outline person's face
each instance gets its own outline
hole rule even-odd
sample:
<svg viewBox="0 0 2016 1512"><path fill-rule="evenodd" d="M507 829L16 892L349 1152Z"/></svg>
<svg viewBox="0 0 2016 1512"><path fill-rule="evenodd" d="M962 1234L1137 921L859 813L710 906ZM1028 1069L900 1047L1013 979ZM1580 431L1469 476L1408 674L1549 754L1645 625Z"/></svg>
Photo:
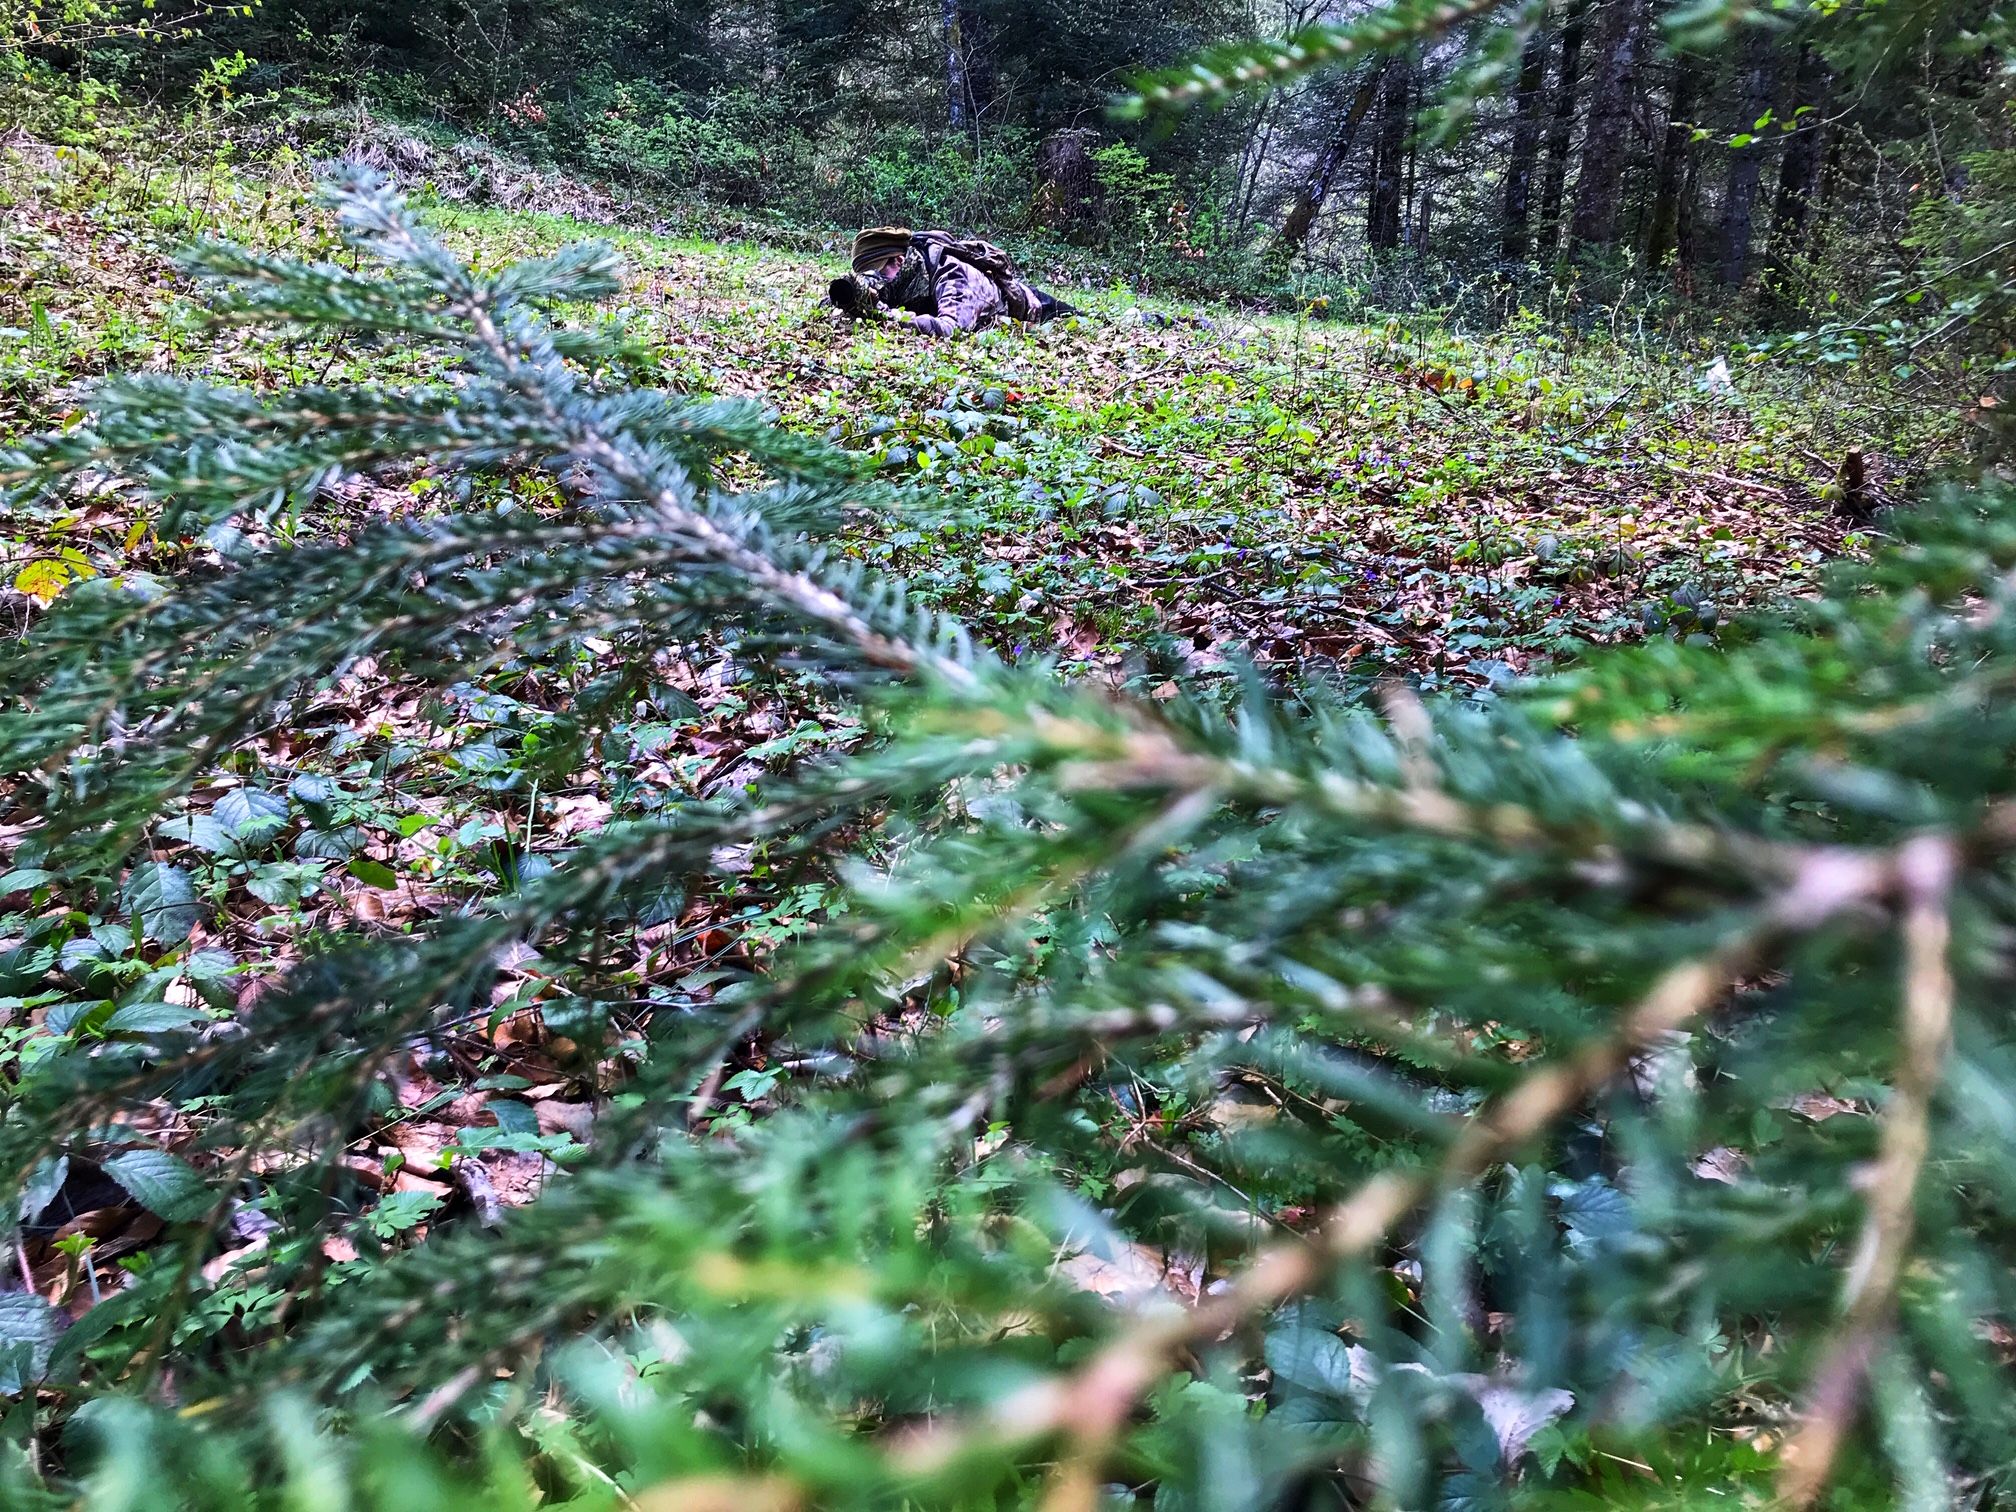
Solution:
<svg viewBox="0 0 2016 1512"><path fill-rule="evenodd" d="M875 276L885 281L892 279L901 269L903 259L900 254L892 254L881 264L872 270Z"/></svg>

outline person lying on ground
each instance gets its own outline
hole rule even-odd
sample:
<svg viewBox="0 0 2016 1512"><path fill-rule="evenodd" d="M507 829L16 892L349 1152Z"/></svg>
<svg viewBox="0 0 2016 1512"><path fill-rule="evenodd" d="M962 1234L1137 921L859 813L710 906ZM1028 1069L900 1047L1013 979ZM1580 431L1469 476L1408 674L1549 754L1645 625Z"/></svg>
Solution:
<svg viewBox="0 0 2016 1512"><path fill-rule="evenodd" d="M863 229L853 240L851 274L831 281L828 294L833 304L856 319L897 319L935 337L983 329L1004 315L1033 324L1078 312L1020 277L1006 253L989 242L940 231L914 232L901 226Z"/></svg>

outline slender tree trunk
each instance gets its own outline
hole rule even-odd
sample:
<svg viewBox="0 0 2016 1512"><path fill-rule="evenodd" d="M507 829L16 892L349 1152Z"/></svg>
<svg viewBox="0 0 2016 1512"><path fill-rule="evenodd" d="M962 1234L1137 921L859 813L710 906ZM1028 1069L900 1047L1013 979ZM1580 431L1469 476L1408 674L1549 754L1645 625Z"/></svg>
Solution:
<svg viewBox="0 0 2016 1512"><path fill-rule="evenodd" d="M1810 45L1800 48L1795 77L1793 130L1782 155L1770 234L1766 283L1774 303L1785 302L1790 264L1800 255L1823 158L1824 127L1820 124L1830 77L1825 64Z"/></svg>
<svg viewBox="0 0 2016 1512"><path fill-rule="evenodd" d="M1511 148L1504 189L1500 255L1507 263L1525 260L1529 247L1532 190L1541 139L1547 60L1551 39L1545 28L1536 28L1528 37L1523 48L1515 98Z"/></svg>
<svg viewBox="0 0 2016 1512"><path fill-rule="evenodd" d="M1569 234L1570 247L1608 248L1618 240L1623 183L1630 142L1637 56L1644 15L1644 0L1606 0L1596 39L1596 56L1573 214Z"/></svg>
<svg viewBox="0 0 2016 1512"><path fill-rule="evenodd" d="M1704 72L1704 60L1684 52L1676 57L1658 164L1655 192L1644 247L1644 258L1647 269L1656 273L1679 247L1682 202L1681 193L1688 176L1694 114L1700 95Z"/></svg>
<svg viewBox="0 0 2016 1512"><path fill-rule="evenodd" d="M1235 241L1243 244L1250 225L1253 199L1273 133L1273 115L1280 98L1279 89L1270 89L1257 108L1246 146L1241 155L1235 187L1238 204Z"/></svg>
<svg viewBox="0 0 2016 1512"><path fill-rule="evenodd" d="M1686 160L1677 213L1675 286L1684 293L1693 294L1696 284L1696 271L1699 265L1701 253L1697 214L1699 193L1700 155L1690 152Z"/></svg>
<svg viewBox="0 0 2016 1512"><path fill-rule="evenodd" d="M1404 171L1414 68L1410 58L1396 58L1385 72L1381 93L1379 130L1375 143L1371 191L1367 209L1367 242L1374 250L1391 250L1400 244Z"/></svg>
<svg viewBox="0 0 2016 1512"><path fill-rule="evenodd" d="M970 99L967 82L959 0L942 0L942 13L948 84L948 122L955 131L965 131L970 123Z"/></svg>
<svg viewBox="0 0 2016 1512"><path fill-rule="evenodd" d="M1587 15L1582 4L1576 3L1564 22L1552 114L1546 138L1546 162L1541 194L1540 228L1536 247L1549 256L1555 251L1565 195L1567 170L1575 122L1580 59Z"/></svg>
<svg viewBox="0 0 2016 1512"><path fill-rule="evenodd" d="M940 0L947 63L948 123L957 131L975 130L992 103L994 84L992 68L986 56L984 23L965 0Z"/></svg>
<svg viewBox="0 0 2016 1512"><path fill-rule="evenodd" d="M1721 229L1720 282L1736 289L1745 281L1751 247L1756 196L1760 180L1764 147L1760 138L1732 147ZM1736 139L1758 134L1756 123L1771 107L1774 82L1773 40L1768 32L1754 31L1748 43L1741 114Z"/></svg>
<svg viewBox="0 0 2016 1512"><path fill-rule="evenodd" d="M1389 65L1385 61L1374 65L1362 78L1339 119L1337 127L1312 169L1310 176L1298 190L1280 231L1280 243L1289 250L1299 250L1305 242L1355 141L1358 131L1374 103Z"/></svg>
<svg viewBox="0 0 2016 1512"><path fill-rule="evenodd" d="M1837 206L1840 200L1844 133L1827 131L1823 165L1820 170L1816 193L1810 208L1811 226L1802 239L1808 261L1818 260L1834 220Z"/></svg>
<svg viewBox="0 0 2016 1512"><path fill-rule="evenodd" d="M1406 138L1404 182L1401 219L1403 228L1402 241L1412 246L1410 227L1414 225L1419 167L1419 135L1410 130ZM1407 105L1407 119L1410 124L1419 121L1422 96L1422 71L1417 69L1414 75L1412 96Z"/></svg>

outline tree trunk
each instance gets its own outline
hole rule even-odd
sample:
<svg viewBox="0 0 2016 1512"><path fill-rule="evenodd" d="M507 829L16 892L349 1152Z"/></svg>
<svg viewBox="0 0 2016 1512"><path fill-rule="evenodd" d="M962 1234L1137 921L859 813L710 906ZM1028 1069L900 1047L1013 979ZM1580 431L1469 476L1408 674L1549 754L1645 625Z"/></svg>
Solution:
<svg viewBox="0 0 2016 1512"><path fill-rule="evenodd" d="M1569 240L1572 248L1613 246L1618 238L1623 183L1631 136L1633 93L1637 85L1637 56L1643 19L1643 0L1605 0L1606 8L1599 25L1589 106Z"/></svg>
<svg viewBox="0 0 2016 1512"><path fill-rule="evenodd" d="M1248 142L1242 152L1235 184L1235 193L1238 205L1235 241L1243 247L1250 226L1253 200L1273 136L1275 112L1281 98L1281 91L1271 88L1261 101L1249 132Z"/></svg>
<svg viewBox="0 0 2016 1512"><path fill-rule="evenodd" d="M1034 207L1038 224L1046 227L1069 230L1081 229L1091 217L1098 191L1091 154L1099 139L1096 131L1084 128L1065 128L1045 137L1039 149L1039 181Z"/></svg>
<svg viewBox="0 0 2016 1512"><path fill-rule="evenodd" d="M1655 193L1646 236L1644 258L1648 271L1657 272L1680 245L1682 190L1688 178L1693 126L1692 117L1699 101L1704 74L1704 60L1684 52L1676 57L1663 137L1659 155Z"/></svg>
<svg viewBox="0 0 2016 1512"><path fill-rule="evenodd" d="M1389 65L1383 61L1370 69L1353 92L1333 134L1303 185L1299 188L1281 228L1279 239L1284 248L1298 252L1303 246L1366 117L1373 104Z"/></svg>
<svg viewBox="0 0 2016 1512"><path fill-rule="evenodd" d="M1702 253L1698 222L1700 155L1690 152L1686 161L1677 214L1676 256L1674 282L1676 288L1689 295L1695 292L1697 271Z"/></svg>
<svg viewBox="0 0 2016 1512"><path fill-rule="evenodd" d="M1395 58L1385 73L1381 90L1379 131L1375 144L1371 190L1367 210L1367 242L1374 250L1391 250L1401 243L1403 185L1410 106L1412 100L1414 66L1410 58Z"/></svg>
<svg viewBox="0 0 2016 1512"><path fill-rule="evenodd" d="M1536 245L1542 253L1551 255L1555 249L1565 195L1567 168L1574 128L1580 57L1585 29L1585 11L1579 3L1570 12L1562 28L1558 73L1552 115L1547 132L1545 172L1541 191L1540 230Z"/></svg>
<svg viewBox="0 0 2016 1512"><path fill-rule="evenodd" d="M1403 241L1412 246L1411 233L1407 230L1414 222L1418 176L1419 152L1418 134L1410 130L1406 138L1404 183L1402 200ZM1412 96L1407 106L1407 119L1410 124L1419 121L1422 98L1422 70L1417 69L1414 75Z"/></svg>
<svg viewBox="0 0 2016 1512"><path fill-rule="evenodd" d="M947 63L948 121L953 129L963 132L977 129L993 100L993 73L985 48L985 26L967 0L940 0Z"/></svg>
<svg viewBox="0 0 2016 1512"><path fill-rule="evenodd" d="M1762 168L1763 146L1761 139L1742 141L1745 136L1755 137L1759 130L1755 123L1771 108L1774 79L1772 35L1761 30L1753 32L1748 45L1741 118L1732 151L1721 229L1720 282L1734 289L1742 285L1746 276L1752 238L1755 203Z"/></svg>
<svg viewBox="0 0 2016 1512"><path fill-rule="evenodd" d="M1541 139L1547 60L1551 39L1545 28L1536 28L1528 37L1523 48L1515 98L1511 148L1504 189L1500 255L1507 263L1525 260L1529 249L1532 189Z"/></svg>
<svg viewBox="0 0 2016 1512"><path fill-rule="evenodd" d="M1785 301L1791 264L1800 254L1823 158L1824 104L1830 79L1828 68L1809 44L1800 48L1795 78L1793 133L1786 143L1782 159L1770 233L1766 283L1774 302Z"/></svg>
<svg viewBox="0 0 2016 1512"><path fill-rule="evenodd" d="M1825 132L1825 149L1814 196L1809 209L1809 228L1802 239L1807 261L1818 261L1841 198L1844 132Z"/></svg>

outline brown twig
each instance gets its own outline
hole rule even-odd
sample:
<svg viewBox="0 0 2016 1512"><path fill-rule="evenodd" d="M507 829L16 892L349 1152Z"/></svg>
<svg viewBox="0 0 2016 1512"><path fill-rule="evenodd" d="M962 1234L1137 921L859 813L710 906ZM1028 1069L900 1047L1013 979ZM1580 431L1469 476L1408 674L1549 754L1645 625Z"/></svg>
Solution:
<svg viewBox="0 0 2016 1512"><path fill-rule="evenodd" d="M1557 820L1515 803L1474 803L1454 795L1419 772L1399 787L1362 781L1331 769L1314 773L1191 751L1167 728L1143 723L1121 732L1038 713L1032 722L1053 750L1067 758L1058 775L1067 789L1214 788L1228 799L1270 805L1298 805L1322 813L1386 827L1489 842L1525 850L1563 848L1579 853L1612 849L1680 866L1732 869L1773 884L1797 875L1818 858L1839 853L1664 818L1648 811L1634 811L1624 830L1609 836L1576 819ZM975 715L974 724L984 729L984 715Z"/></svg>
<svg viewBox="0 0 2016 1512"><path fill-rule="evenodd" d="M1900 847L1896 866L1904 905L1900 930L1904 955L1899 1032L1900 1054L1892 1092L1884 1113L1878 1158L1870 1179L1863 1229L1844 1279L1842 1316L1812 1377L1801 1427L1786 1447L1779 1489L1782 1503L1798 1509L1812 1505L1824 1489L1858 1410L1863 1382L1889 1331L1898 1287L1912 1251L1918 1185L1930 1147L1930 1109L1943 1075L1950 1041L1954 988L1949 960L1950 924L1946 901L1958 860L1953 844L1943 837L1923 837Z"/></svg>

